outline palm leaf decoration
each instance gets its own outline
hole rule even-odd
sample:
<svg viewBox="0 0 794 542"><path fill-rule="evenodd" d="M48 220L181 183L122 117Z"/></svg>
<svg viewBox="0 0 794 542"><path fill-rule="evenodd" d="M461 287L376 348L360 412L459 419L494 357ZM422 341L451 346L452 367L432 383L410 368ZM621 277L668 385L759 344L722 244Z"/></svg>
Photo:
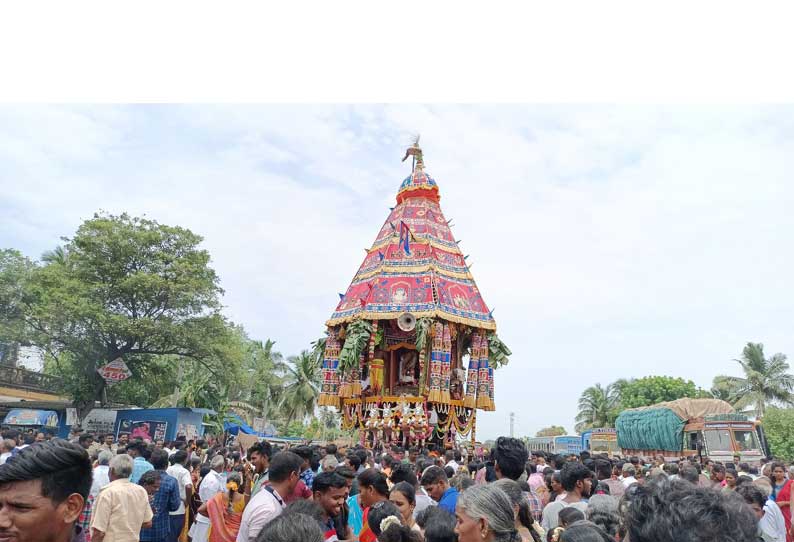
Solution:
<svg viewBox="0 0 794 542"><path fill-rule="evenodd" d="M372 325L369 321L363 320L357 320L348 325L345 334L345 341L339 355L339 362L338 371L343 374L359 364L361 354L367 347L372 331Z"/></svg>
<svg viewBox="0 0 794 542"><path fill-rule="evenodd" d="M510 349L501 340L496 333L490 333L487 337L489 352L489 362L490 366L496 369L505 365L509 362L509 356L513 354Z"/></svg>
<svg viewBox="0 0 794 542"><path fill-rule="evenodd" d="M430 333L430 329L434 319L428 317L418 318L415 326L416 342L416 347L419 352L424 350L428 342Z"/></svg>

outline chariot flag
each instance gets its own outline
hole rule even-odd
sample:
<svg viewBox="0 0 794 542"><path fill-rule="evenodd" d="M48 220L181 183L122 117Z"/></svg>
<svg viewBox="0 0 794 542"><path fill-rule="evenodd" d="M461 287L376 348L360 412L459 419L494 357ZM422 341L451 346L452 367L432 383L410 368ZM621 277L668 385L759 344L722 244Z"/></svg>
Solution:
<svg viewBox="0 0 794 542"><path fill-rule="evenodd" d="M411 234L409 229L405 222L401 221L400 226L400 230L399 245L401 245L407 255L411 256L410 249L410 242Z"/></svg>

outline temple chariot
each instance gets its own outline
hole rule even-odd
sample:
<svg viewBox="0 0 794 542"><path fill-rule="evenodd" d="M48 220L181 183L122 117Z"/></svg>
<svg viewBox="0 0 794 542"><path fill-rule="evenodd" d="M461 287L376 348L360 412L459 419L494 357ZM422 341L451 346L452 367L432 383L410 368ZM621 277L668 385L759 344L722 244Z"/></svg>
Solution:
<svg viewBox="0 0 794 542"><path fill-rule="evenodd" d="M423 155L417 139L402 159L412 158L412 170L399 187L395 204L354 277L328 321L319 405L337 407L341 411L343 429L358 429L361 443L368 447L425 445L430 442L451 447L457 438L476 438L476 410L495 410L493 370L506 363L510 352L496 334L496 324L477 287L464 256L441 209L438 184L425 170Z"/></svg>

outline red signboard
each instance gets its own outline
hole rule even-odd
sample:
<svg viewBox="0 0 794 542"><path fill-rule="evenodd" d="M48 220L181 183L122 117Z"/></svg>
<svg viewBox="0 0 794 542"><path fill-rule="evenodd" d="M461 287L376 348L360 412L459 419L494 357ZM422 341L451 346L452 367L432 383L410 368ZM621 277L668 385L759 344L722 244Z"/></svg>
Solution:
<svg viewBox="0 0 794 542"><path fill-rule="evenodd" d="M99 368L97 371L108 384L114 384L125 380L130 377L132 373L121 358L119 357L104 366Z"/></svg>

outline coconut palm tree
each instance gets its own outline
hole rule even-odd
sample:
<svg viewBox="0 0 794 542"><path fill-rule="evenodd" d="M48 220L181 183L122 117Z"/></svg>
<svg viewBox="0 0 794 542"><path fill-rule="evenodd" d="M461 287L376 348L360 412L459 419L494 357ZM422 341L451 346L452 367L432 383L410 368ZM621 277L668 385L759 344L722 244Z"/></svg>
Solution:
<svg viewBox="0 0 794 542"><path fill-rule="evenodd" d="M575 429L580 432L586 429L610 426L614 422L615 412L618 402L617 391L619 391L619 386L614 383L603 387L599 384L589 387L583 392L579 399L578 404L579 412L576 418L576 424Z"/></svg>
<svg viewBox="0 0 794 542"><path fill-rule="evenodd" d="M763 344L748 342L744 348L740 359L734 360L743 368L745 378L721 375L714 378L713 388L719 390L725 390L730 401L737 410L742 410L752 406L757 417L763 417L768 402L778 402L791 404L794 400L794 377L789 372L789 365L784 354L776 353L768 359L764 357Z"/></svg>
<svg viewBox="0 0 794 542"><path fill-rule="evenodd" d="M258 407L261 416L270 419L276 416L284 388L285 377L288 371L287 366L281 353L274 350L275 341L267 339L264 343L257 341L251 341L246 358L244 370L250 378L249 382L241 388L242 395L249 402Z"/></svg>
<svg viewBox="0 0 794 542"><path fill-rule="evenodd" d="M66 263L68 255L64 247L59 245L54 249L50 251L45 251L42 255L42 262L63 265Z"/></svg>
<svg viewBox="0 0 794 542"><path fill-rule="evenodd" d="M314 412L320 392L321 374L321 365L317 363L317 357L307 350L303 350L300 355L288 357L287 371L281 404L287 416L287 424L298 418L302 418Z"/></svg>

